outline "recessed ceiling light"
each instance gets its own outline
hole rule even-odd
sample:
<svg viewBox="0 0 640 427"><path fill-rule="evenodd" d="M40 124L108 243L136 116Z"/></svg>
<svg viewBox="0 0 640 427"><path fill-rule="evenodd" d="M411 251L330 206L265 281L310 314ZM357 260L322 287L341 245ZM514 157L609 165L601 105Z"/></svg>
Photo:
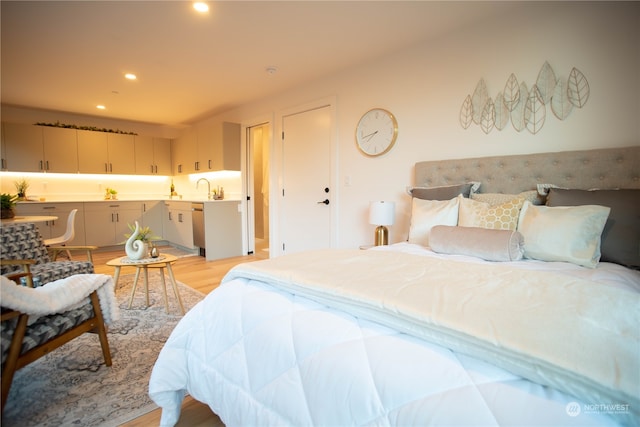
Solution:
<svg viewBox="0 0 640 427"><path fill-rule="evenodd" d="M205 13L209 11L209 6L204 2L194 2L193 6L195 10L201 13Z"/></svg>
<svg viewBox="0 0 640 427"><path fill-rule="evenodd" d="M97 105L96 108L102 110L106 110L106 107L103 105Z"/></svg>
<svg viewBox="0 0 640 427"><path fill-rule="evenodd" d="M137 76L135 74L131 73L127 73L123 76L127 79L130 80L136 80L137 78Z"/></svg>

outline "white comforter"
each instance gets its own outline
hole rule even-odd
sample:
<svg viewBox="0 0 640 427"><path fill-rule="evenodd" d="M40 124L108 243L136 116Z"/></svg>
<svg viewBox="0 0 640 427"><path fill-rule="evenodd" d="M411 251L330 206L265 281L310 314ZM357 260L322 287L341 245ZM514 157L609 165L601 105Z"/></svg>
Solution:
<svg viewBox="0 0 640 427"><path fill-rule="evenodd" d="M512 425L603 424L619 421L633 423L637 400L630 405L628 395L638 389L638 371L628 357L638 356L638 319L626 311L638 305L639 274L605 263L595 271L559 263L520 262L516 273L481 265L480 270L507 283L539 275L533 271L542 268L556 270L553 280L564 283L562 276L575 273L599 278L604 294L623 293L624 316L635 331L624 331L631 341L614 344L622 347L622 362L606 363L604 371L588 377L587 388L593 388L592 381L606 381L602 400L584 401L529 381L479 359L451 351L449 346L469 354L468 347L478 347L474 341L464 340L462 347L447 342L452 334L420 336L420 328L407 329L405 324L393 324L395 329L368 320L373 305L358 295L366 284L385 295L383 282L388 279L384 267L406 259L395 254L391 264L379 262L380 253L369 256L383 268L370 268L365 280L349 267L335 273L344 279L336 286L342 298L324 298L322 294L297 289L297 285L283 290L250 278L269 279L259 263L233 271L222 285L186 316L173 333L159 357L150 381L150 395L163 409L163 425L173 425L177 419L184 390L207 404L229 425L443 425ZM497 362L513 369L503 352L514 353L500 325L486 319L486 313L477 312L477 289L481 282L467 279L462 293L452 293L449 285L437 289L431 306L439 314L447 304L463 308L463 316L487 333L489 344L494 344ZM533 334L533 339L525 340L525 351L535 353L533 374L541 367L537 381L558 380L557 373L540 362L535 340L544 339L546 334ZM561 381L584 377L583 363L590 363L590 359L569 355L581 366L562 367ZM420 269L414 261L403 265L402 289L413 289ZM520 317L512 303L494 306L492 319ZM572 301L562 301L558 308L542 307L541 326L561 308L576 308ZM563 348L558 361L563 362L566 349L583 345L584 325ZM380 301L402 316L414 309L384 297ZM339 304L342 309L345 294L357 303L352 315L327 305ZM266 263L291 272L288 262L301 259L285 257ZM434 261L460 276L465 264ZM412 245L394 245L397 250L434 255ZM582 288L587 282L580 280L560 286ZM275 284L297 283L278 275ZM585 316L596 330L604 318L592 321L585 312ZM314 285L313 274L299 277ZM349 255L351 260L362 259L363 252ZM438 315L430 323L450 322ZM436 339L443 347L419 338ZM398 278L398 272L392 267L388 272ZM419 337L398 332L398 327ZM491 353L482 352L478 355L487 359ZM591 312L598 308L582 304ZM611 375L609 368L621 370ZM319 303L306 298L324 299ZM293 295L302 291L308 296ZM414 299L423 298L410 292Z"/></svg>

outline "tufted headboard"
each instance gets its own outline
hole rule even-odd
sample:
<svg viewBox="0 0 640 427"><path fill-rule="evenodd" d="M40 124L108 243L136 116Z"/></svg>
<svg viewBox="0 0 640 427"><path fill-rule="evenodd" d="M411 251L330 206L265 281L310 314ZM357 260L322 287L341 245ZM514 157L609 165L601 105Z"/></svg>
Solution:
<svg viewBox="0 0 640 427"><path fill-rule="evenodd" d="M418 162L415 166L415 185L430 187L457 184L473 181L481 181L480 193L508 193L513 194L536 188L536 184L552 184L562 187L577 189L608 188L640 188L640 146L633 147L545 153L521 155L499 156L476 158Z"/></svg>

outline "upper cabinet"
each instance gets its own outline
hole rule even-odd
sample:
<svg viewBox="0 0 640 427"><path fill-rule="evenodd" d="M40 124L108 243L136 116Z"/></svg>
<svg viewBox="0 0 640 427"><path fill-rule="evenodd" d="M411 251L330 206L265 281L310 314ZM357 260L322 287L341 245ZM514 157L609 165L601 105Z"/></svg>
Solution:
<svg viewBox="0 0 640 427"><path fill-rule="evenodd" d="M76 173L78 169L78 159L76 147L76 131L72 129L47 127L34 125L11 123L3 123L3 143L5 151L3 158L3 169L12 171L33 172Z"/></svg>
<svg viewBox="0 0 640 427"><path fill-rule="evenodd" d="M172 142L172 149L173 171L175 175L203 172L226 170L240 170L240 124L225 122L215 122L195 129L191 129L177 139Z"/></svg>
<svg viewBox="0 0 640 427"><path fill-rule="evenodd" d="M144 175L171 175L171 140L164 138L159 138L143 136L135 136L135 151L136 173Z"/></svg>
<svg viewBox="0 0 640 427"><path fill-rule="evenodd" d="M77 130L78 162L78 172L83 173L102 174L106 173L111 174L136 174L135 147L134 135L99 132L84 130Z"/></svg>

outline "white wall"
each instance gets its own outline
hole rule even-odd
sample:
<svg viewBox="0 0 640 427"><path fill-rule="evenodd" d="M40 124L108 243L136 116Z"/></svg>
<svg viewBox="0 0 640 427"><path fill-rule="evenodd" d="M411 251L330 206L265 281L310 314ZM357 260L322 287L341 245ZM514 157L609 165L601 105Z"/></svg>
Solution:
<svg viewBox="0 0 640 427"><path fill-rule="evenodd" d="M281 111L329 96L337 96L337 160L339 219L338 247L352 247L373 242L373 226L367 225L367 209L369 200L394 200L397 205L396 223L390 230L391 242L406 240L409 223L409 197L404 194L406 186L412 184L413 165L417 161L495 155L640 145L640 3L571 3L541 2L524 4L511 14L402 51L312 83L307 86L229 111L219 117L249 124L253 117L275 114L274 135L280 135ZM574 110L565 121L558 120L549 112L544 126L535 136L526 131L519 133L511 128L486 134L475 124L465 131L458 122L458 114L464 98L473 91L481 78L485 78L490 96L495 97L511 73L531 87L545 61L549 62L557 77L566 79L574 66L588 78L591 90L590 98L584 108ZM379 158L366 158L357 151L353 137L355 125L362 114L372 107L385 107L397 116L399 127L398 141L391 152ZM280 144L276 139L271 149L276 153ZM273 194L277 194L277 175L274 179ZM353 185L344 186L347 175ZM278 165L273 163L274 174L278 172Z"/></svg>
<svg viewBox="0 0 640 427"><path fill-rule="evenodd" d="M409 197L404 194L406 186L412 184L413 165L417 161L494 155L640 145L640 2L522 2L511 13L409 48L281 94L209 118L196 126L218 119L240 122L248 126L273 119L273 135L280 135L282 111L332 96L337 100L336 116L337 142L335 163L336 167L338 216L338 247L352 247L373 242L373 226L366 223L369 200L394 200L397 205L396 224L390 228L391 241L396 242L406 239L409 225ZM565 121L559 121L549 112L543 129L535 135L510 128L485 135L476 124L464 131L457 120L463 99L474 90L478 81L484 77L491 96L495 98L512 72L530 88L546 60L559 78L566 78L573 66L583 72L589 81L591 94L585 108L575 110ZM354 128L360 116L372 107L383 107L393 112L399 121L399 136L394 150L379 158L366 158L359 153L354 143ZM150 129L146 126L123 123L122 128L144 134L151 132L156 136L174 137L176 129ZM271 194L278 194L278 157L279 141L274 139L271 146L273 178ZM85 122L50 113L37 121ZM9 115L13 119L28 116L19 111L3 110L3 120ZM189 182L177 183L180 192L194 191ZM167 183L158 183L148 190L164 192ZM86 191L97 192L98 185L93 181ZM276 78L286 78L286 70L280 70ZM347 175L353 185L344 186ZM85 124L99 126L104 124L91 122Z"/></svg>

